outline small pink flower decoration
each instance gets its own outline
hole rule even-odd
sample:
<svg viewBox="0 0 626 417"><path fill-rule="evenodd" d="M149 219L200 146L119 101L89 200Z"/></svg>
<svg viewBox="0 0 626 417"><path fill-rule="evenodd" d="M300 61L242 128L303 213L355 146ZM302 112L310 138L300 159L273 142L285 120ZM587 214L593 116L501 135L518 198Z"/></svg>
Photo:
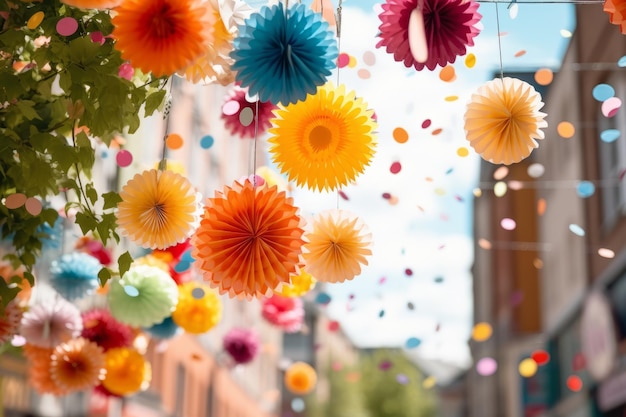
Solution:
<svg viewBox="0 0 626 417"><path fill-rule="evenodd" d="M59 298L54 300L50 300L31 306L29 310L24 313L21 322L20 334L26 339L27 343L44 348L54 348L58 345L80 335L82 330L82 321L80 313L77 307L63 299Z"/></svg>
<svg viewBox="0 0 626 417"><path fill-rule="evenodd" d="M297 333L302 327L305 314L301 298L291 298L274 295L264 300L262 307L262 316L270 323L280 328L287 333Z"/></svg>
<svg viewBox="0 0 626 417"><path fill-rule="evenodd" d="M223 346L225 350L237 364L243 364L251 362L256 356L259 350L260 340L256 331L252 329L247 329L233 328L223 337Z"/></svg>

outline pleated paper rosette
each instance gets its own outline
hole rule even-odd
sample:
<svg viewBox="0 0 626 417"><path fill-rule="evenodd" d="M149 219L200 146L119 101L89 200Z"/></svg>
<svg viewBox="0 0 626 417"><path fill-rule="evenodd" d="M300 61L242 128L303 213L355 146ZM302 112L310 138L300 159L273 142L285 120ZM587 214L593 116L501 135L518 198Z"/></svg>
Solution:
<svg viewBox="0 0 626 417"><path fill-rule="evenodd" d="M52 379L66 392L73 392L85 390L93 387L98 384L104 372L105 358L104 350L95 343L83 338L76 338L57 346L52 353L51 357L50 370Z"/></svg>
<svg viewBox="0 0 626 417"><path fill-rule="evenodd" d="M301 330L304 320L305 314L303 302L300 298L292 297L286 297L274 295L262 301L262 317L270 323L287 333L295 333Z"/></svg>
<svg viewBox="0 0 626 417"><path fill-rule="evenodd" d="M74 300L91 294L98 288L98 274L103 265L94 257L85 253L77 252L68 254L64 254L58 259L52 261L50 269L51 276L50 281L51 286L62 296L68 300Z"/></svg>
<svg viewBox="0 0 626 417"><path fill-rule="evenodd" d="M19 334L24 337L29 344L39 347L46 348L53 348L62 343L79 336L82 330L82 321L80 312L76 306L61 298L57 298L43 301L33 305L23 314Z"/></svg>
<svg viewBox="0 0 626 417"><path fill-rule="evenodd" d="M303 362L293 362L287 369L284 376L284 383L286 388L292 393L296 395L305 395L311 392L315 388L317 381L317 375L315 369L307 363Z"/></svg>
<svg viewBox="0 0 626 417"><path fill-rule="evenodd" d="M106 390L115 395L124 396L138 392L149 384L151 377L151 368L150 364L137 350L130 348L115 348L106 352L105 359L105 375L102 381L102 385Z"/></svg>
<svg viewBox="0 0 626 417"><path fill-rule="evenodd" d="M537 140L545 139L544 133L541 129L547 127L547 123L543 118L547 115L539 110L544 106L540 94L529 84L516 78L505 77L495 79L484 84L473 94L465 112L465 122L464 126L467 140L477 153L484 159L494 164L503 164L507 165L519 162L529 156L538 145Z"/></svg>
<svg viewBox="0 0 626 417"><path fill-rule="evenodd" d="M247 179L215 193L215 197L209 199L200 226L192 239L193 257L196 261L195 266L201 271L211 287L218 289L221 294L227 293L230 297L249 298L267 296L281 283L289 282L290 276L299 264L304 231L301 227L302 220L298 214L299 210L285 192L278 192L277 187L257 186Z"/></svg>
<svg viewBox="0 0 626 417"><path fill-rule="evenodd" d="M172 318L175 323L189 333L196 334L204 333L208 331L218 324L222 316L222 303L216 291L207 285L195 282L189 282L179 286L179 298L177 306L175 310L172 314Z"/></svg>

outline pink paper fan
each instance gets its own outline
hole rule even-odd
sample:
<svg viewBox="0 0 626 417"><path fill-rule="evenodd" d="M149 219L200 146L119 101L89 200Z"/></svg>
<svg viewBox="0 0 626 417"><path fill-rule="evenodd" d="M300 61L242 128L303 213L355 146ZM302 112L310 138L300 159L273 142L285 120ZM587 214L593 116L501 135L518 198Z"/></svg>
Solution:
<svg viewBox="0 0 626 417"><path fill-rule="evenodd" d="M478 35L479 29L475 26L483 16L478 13L479 4L472 0L388 0L382 6L383 11L379 16L382 23L379 27L381 40L377 43L376 48L384 47L388 53L393 54L395 60L403 63L409 69L412 65L417 70L422 70L425 66L430 70L435 69L437 65L443 67L450 63L455 62L457 56L465 55L467 46L474 46L473 38ZM422 3L423 28L424 32L412 38L424 37L427 48L427 56L424 62L418 62L415 56L420 55L420 51L412 50L410 33L416 30L422 23L418 7L418 2ZM411 22L413 13L415 22Z"/></svg>
<svg viewBox="0 0 626 417"><path fill-rule="evenodd" d="M297 332L301 329L304 319L305 314L301 298L291 298L274 295L264 300L262 307L262 316L270 323L280 328L288 333L293 333Z"/></svg>
<svg viewBox="0 0 626 417"><path fill-rule="evenodd" d="M271 125L270 119L273 117L273 110L277 107L269 102L258 102L258 128L255 127L256 109L256 101L251 102L247 100L246 95L248 90L235 85L230 91L223 102L221 118L224 122L225 126L233 135L237 135L243 138L255 139L255 129L258 136L264 133Z"/></svg>
<svg viewBox="0 0 626 417"><path fill-rule="evenodd" d="M25 338L27 342L38 347L53 348L62 343L79 336L82 330L82 321L79 309L69 302L59 298L53 301L52 300L34 305L26 312L23 315L21 322L20 334Z"/></svg>

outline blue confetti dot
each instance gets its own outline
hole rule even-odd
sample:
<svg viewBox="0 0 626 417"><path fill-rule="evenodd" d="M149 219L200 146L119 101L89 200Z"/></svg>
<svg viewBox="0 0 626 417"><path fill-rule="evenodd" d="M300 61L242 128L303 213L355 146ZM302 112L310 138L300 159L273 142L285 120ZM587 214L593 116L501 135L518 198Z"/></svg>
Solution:
<svg viewBox="0 0 626 417"><path fill-rule="evenodd" d="M583 228L580 226L576 224L570 224L569 227L570 231L575 234L582 237L585 236L585 232Z"/></svg>
<svg viewBox="0 0 626 417"><path fill-rule="evenodd" d="M582 198L586 198L590 197L594 194L595 190L595 186L592 182L588 181L581 181L577 186L577 192L578 196Z"/></svg>
<svg viewBox="0 0 626 417"><path fill-rule="evenodd" d="M379 315L378 313L379 318L380 318L384 317L385 313L385 311L384 310L380 310Z"/></svg>
<svg viewBox="0 0 626 417"><path fill-rule="evenodd" d="M621 135L620 131L616 129L607 129L603 131L602 131L600 135L601 140L606 143L611 143L618 139Z"/></svg>
<svg viewBox="0 0 626 417"><path fill-rule="evenodd" d="M617 65L620 67L626 67L626 56L623 56L618 60Z"/></svg>
<svg viewBox="0 0 626 417"><path fill-rule="evenodd" d="M202 137L200 141L200 144L203 149L208 149L212 147L214 143L214 139L211 135L207 135L203 137Z"/></svg>
<svg viewBox="0 0 626 417"><path fill-rule="evenodd" d="M319 293L316 297L315 301L317 304L326 305L330 303L332 299L329 294L325 293Z"/></svg>
<svg viewBox="0 0 626 417"><path fill-rule="evenodd" d="M186 271L190 268L190 263L182 260L174 266L174 271L178 273L182 273Z"/></svg>
<svg viewBox="0 0 626 417"><path fill-rule="evenodd" d="M195 260L192 255L192 251L190 250L188 250L184 252L181 257L180 260L188 263L192 263L196 261Z"/></svg>
<svg viewBox="0 0 626 417"><path fill-rule="evenodd" d="M594 98L598 101L602 102L614 96L615 95L615 91L613 87L607 84L597 84L593 89L592 94Z"/></svg>
<svg viewBox="0 0 626 417"><path fill-rule="evenodd" d="M417 347L421 344L421 340L420 339L415 337L410 337L405 343L405 345L407 349L412 349Z"/></svg>

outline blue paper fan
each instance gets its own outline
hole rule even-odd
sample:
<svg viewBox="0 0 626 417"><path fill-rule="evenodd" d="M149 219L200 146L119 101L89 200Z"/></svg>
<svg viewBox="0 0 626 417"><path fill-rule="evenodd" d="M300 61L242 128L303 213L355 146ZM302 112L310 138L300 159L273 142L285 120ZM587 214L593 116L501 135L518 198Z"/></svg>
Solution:
<svg viewBox="0 0 626 417"><path fill-rule="evenodd" d="M159 339L170 339L174 337L183 332L183 329L178 326L173 320L171 316L166 318L160 323L159 323L147 328L144 328L145 331L153 337Z"/></svg>
<svg viewBox="0 0 626 417"><path fill-rule="evenodd" d="M79 252L69 254L65 254L59 259L53 261L50 268L51 277L50 283L55 290L62 296L68 300L71 300L83 297L94 291L98 285L97 276L102 266L97 259L87 254Z"/></svg>

